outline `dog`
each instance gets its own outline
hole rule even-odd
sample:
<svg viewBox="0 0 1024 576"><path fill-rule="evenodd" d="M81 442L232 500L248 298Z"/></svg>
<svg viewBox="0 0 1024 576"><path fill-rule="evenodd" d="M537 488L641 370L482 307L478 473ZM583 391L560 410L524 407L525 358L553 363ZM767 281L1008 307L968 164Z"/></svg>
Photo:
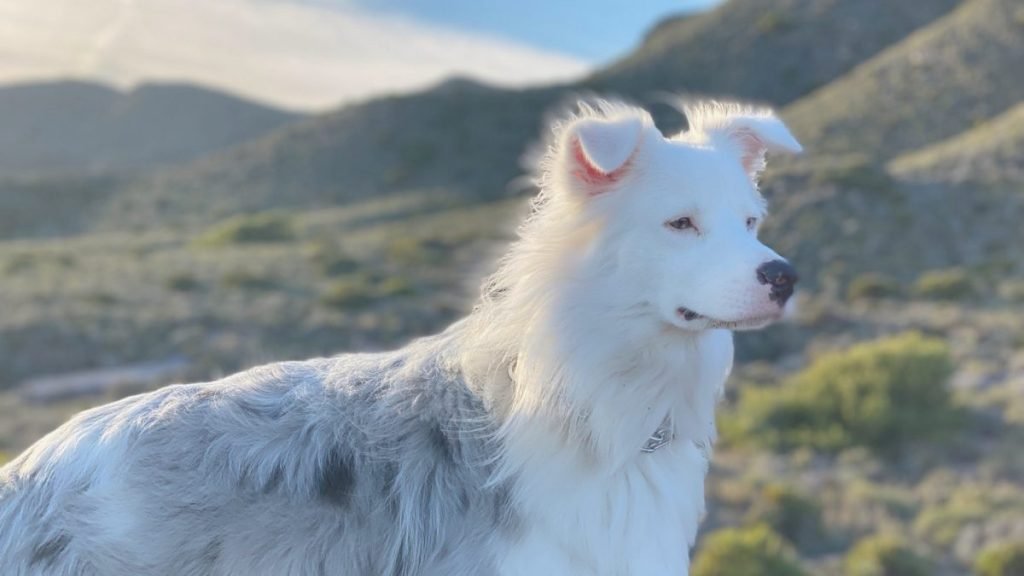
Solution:
<svg viewBox="0 0 1024 576"><path fill-rule="evenodd" d="M798 279L791 265L756 238L766 207L756 185L768 152L800 152L800 145L773 112L729 103L701 102L685 106L688 130L665 138L642 108L615 101L587 100L554 124L538 169L538 194L516 240L486 281L474 310L440 334L416 340L400 350L267 365L213 382L168 387L80 413L0 470L0 572L7 576L263 576L302 575L347 576L677 576L688 573L689 556L704 509L704 482L715 432L714 409L733 362L732 330L759 328L779 319Z"/></svg>

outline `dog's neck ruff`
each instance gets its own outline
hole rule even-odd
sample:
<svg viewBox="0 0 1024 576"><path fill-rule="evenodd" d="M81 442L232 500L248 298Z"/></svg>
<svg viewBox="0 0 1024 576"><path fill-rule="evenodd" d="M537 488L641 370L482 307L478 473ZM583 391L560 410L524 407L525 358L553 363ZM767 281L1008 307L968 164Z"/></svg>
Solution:
<svg viewBox="0 0 1024 576"><path fill-rule="evenodd" d="M649 437L640 451L645 454L650 454L667 445L675 439L675 431L670 417L667 414L660 425ZM515 382L515 371L518 360L514 360L508 363L508 375L511 381Z"/></svg>

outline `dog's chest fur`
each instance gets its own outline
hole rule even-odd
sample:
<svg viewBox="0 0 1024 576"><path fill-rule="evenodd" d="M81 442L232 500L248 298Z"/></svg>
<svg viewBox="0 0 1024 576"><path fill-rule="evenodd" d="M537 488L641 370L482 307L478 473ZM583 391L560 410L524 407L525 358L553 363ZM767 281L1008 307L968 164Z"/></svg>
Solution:
<svg viewBox="0 0 1024 576"><path fill-rule="evenodd" d="M713 407L732 362L731 336L713 333L685 348L670 346L671 354L650 353L642 367L619 382L603 381L599 387L612 393L592 397L596 402L587 408L589 431L561 436L540 417L505 438L509 457L518 462L518 504L523 532L499 557L500 576L523 576L539 574L570 574L584 576L677 576L687 574L689 550L696 537L699 521L704 512L704 481L709 461L703 447L713 439ZM670 415L675 439L650 454L639 450L666 414ZM603 436L606 449L594 449L601 455L579 450L580 435ZM596 368L612 375L617 372L610 365Z"/></svg>
<svg viewBox="0 0 1024 576"><path fill-rule="evenodd" d="M547 477L540 480L547 488L523 502L521 511L524 529L521 540L509 548L500 562L501 576L523 576L533 574L571 574L583 576L610 575L632 576L683 575L687 573L688 549L696 535L699 520L704 510L703 493L706 458L690 441L675 441L653 453L640 455L634 464L611 476L600 477L583 468L567 466L535 471Z"/></svg>

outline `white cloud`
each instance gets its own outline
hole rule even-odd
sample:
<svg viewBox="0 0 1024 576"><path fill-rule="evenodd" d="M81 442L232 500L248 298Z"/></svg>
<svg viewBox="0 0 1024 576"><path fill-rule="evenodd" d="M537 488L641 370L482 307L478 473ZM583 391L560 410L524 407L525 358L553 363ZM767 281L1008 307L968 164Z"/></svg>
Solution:
<svg viewBox="0 0 1024 576"><path fill-rule="evenodd" d="M147 80L191 81L236 92L295 108L321 108L382 93L414 90L456 73L503 85L525 85L569 78L584 73L589 65L576 59L485 36L428 25L397 16L372 14L354 7L332 7L261 0L0 0L0 83L64 76L98 79L126 87Z"/></svg>

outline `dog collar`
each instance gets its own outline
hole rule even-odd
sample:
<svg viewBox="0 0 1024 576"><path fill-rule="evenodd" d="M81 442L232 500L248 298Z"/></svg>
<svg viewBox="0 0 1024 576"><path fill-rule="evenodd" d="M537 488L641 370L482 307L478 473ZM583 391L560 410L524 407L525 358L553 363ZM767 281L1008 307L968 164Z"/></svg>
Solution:
<svg viewBox="0 0 1024 576"><path fill-rule="evenodd" d="M670 417L666 416L659 426L647 440L641 450L642 453L649 454L654 452L668 444L674 440L675 434ZM507 366L507 372L511 381L515 383L515 370L517 366L517 359L513 359Z"/></svg>
<svg viewBox="0 0 1024 576"><path fill-rule="evenodd" d="M670 419L667 415L660 425L648 439L645 444L641 449L642 453L648 454L652 453L670 443L675 437L675 433Z"/></svg>

